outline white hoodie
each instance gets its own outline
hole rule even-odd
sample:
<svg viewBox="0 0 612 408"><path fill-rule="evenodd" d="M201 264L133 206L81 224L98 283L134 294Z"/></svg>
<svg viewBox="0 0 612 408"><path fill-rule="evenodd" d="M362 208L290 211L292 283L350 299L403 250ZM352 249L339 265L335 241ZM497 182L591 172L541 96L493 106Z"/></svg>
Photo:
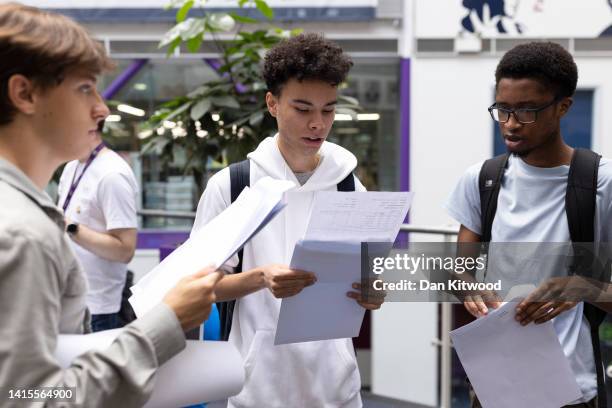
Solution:
<svg viewBox="0 0 612 408"><path fill-rule="evenodd" d="M274 338L281 304L281 300L274 297L269 290L263 289L239 299L235 306L231 331L229 339L242 354L246 374L245 385L240 394L229 399L229 407L303 408L361 407L360 378L351 339L330 340L274 346ZM355 156L344 148L325 141L320 150L321 159L314 173L304 185L300 186L294 174L283 158L277 145L277 136L263 140L256 150L249 154L251 186L264 176L296 182L297 187L293 190L304 194L288 194L288 206L244 247L243 271L270 264L289 264L295 243L304 236L315 191L336 191L338 183L354 170L357 164ZM226 168L214 175L209 181L199 204L192 234L230 205L230 170ZM235 255L226 266L237 266L239 259ZM366 190L355 177L356 192Z"/></svg>

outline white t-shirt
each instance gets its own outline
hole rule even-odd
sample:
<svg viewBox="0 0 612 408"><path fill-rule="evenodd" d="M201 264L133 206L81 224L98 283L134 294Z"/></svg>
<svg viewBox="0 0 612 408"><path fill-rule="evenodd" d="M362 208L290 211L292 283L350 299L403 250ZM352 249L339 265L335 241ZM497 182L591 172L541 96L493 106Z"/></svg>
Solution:
<svg viewBox="0 0 612 408"><path fill-rule="evenodd" d="M83 176L74 193L65 215L73 222L79 223L99 232L106 232L113 229L130 228L137 228L137 203L138 186L131 168L119 155L106 148L93 161ZM106 260L72 242L76 254L82 265L87 277L89 288L87 295L87 304L92 314L117 313L120 308L122 290L126 279L127 264ZM76 181L86 164L73 161L66 164L60 179L58 190L60 208L64 202L76 171Z"/></svg>
<svg viewBox="0 0 612 408"><path fill-rule="evenodd" d="M511 155L501 185L496 213L492 226L492 242L570 242L570 236L565 207L565 196L569 169L567 165L551 168L540 168L529 165L517 156ZM589 326L583 314L583 304L579 303L576 307L563 313L552 321L565 354L570 363L584 397L578 402L585 402L594 398L597 393L596 373ZM482 162L469 168L460 180L445 205L450 216L475 233L481 234L481 219L479 185L479 173L482 166ZM595 242L610 242L611 229L609 223L612 219L612 161L602 158L598 172L598 188L596 204L595 235Z"/></svg>

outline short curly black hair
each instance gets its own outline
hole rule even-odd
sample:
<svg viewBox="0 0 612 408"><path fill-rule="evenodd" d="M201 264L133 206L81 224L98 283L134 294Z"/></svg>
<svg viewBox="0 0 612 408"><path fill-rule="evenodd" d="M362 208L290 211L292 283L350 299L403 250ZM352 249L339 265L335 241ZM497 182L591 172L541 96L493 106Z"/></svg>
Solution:
<svg viewBox="0 0 612 408"><path fill-rule="evenodd" d="M516 46L507 52L502 58L497 67L495 75L497 86L502 78L520 79L527 78L536 80L546 87L551 89L557 97L570 97L574 95L576 89L578 77L578 70L572 55L560 45L552 42L531 42Z"/></svg>
<svg viewBox="0 0 612 408"><path fill-rule="evenodd" d="M279 96L282 88L289 80L294 78L300 81L305 80L320 80L336 86L345 80L353 64L351 58L345 54L340 46L326 39L322 35L314 33L303 33L282 41L268 51L264 59L263 75L268 89L274 96Z"/></svg>

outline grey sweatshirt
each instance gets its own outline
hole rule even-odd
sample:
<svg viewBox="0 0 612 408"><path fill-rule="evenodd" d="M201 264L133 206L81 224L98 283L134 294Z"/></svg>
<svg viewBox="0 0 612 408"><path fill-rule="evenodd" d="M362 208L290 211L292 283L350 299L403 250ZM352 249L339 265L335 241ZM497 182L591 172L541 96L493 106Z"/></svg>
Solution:
<svg viewBox="0 0 612 408"><path fill-rule="evenodd" d="M156 368L185 348L185 338L174 312L164 304L159 305L144 317L131 323L107 350L96 352L89 352L75 359L69 369L60 368L54 356L59 334L75 334L89 331L89 315L85 306L86 281L64 233L63 215L46 193L40 191L27 176L8 161L0 160L0 406L44 406L129 407L143 405L152 392ZM59 387L76 387L77 402L61 403L50 400L43 404L9 399L9 391Z"/></svg>

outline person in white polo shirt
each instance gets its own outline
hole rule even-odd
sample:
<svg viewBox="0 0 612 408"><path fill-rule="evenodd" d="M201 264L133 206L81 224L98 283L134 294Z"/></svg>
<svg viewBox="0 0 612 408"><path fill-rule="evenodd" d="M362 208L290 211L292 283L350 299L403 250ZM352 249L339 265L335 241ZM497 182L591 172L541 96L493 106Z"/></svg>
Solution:
<svg viewBox="0 0 612 408"><path fill-rule="evenodd" d="M138 185L129 164L115 152L104 145L99 132L91 137L89 153L79 159L67 163L60 178L59 189L59 204L64 210L68 234L71 238L74 250L84 269L88 282L87 305L92 315L91 325L93 331L106 330L121 327L119 316L123 289L127 272L127 265L134 255L137 237L137 203Z"/></svg>

